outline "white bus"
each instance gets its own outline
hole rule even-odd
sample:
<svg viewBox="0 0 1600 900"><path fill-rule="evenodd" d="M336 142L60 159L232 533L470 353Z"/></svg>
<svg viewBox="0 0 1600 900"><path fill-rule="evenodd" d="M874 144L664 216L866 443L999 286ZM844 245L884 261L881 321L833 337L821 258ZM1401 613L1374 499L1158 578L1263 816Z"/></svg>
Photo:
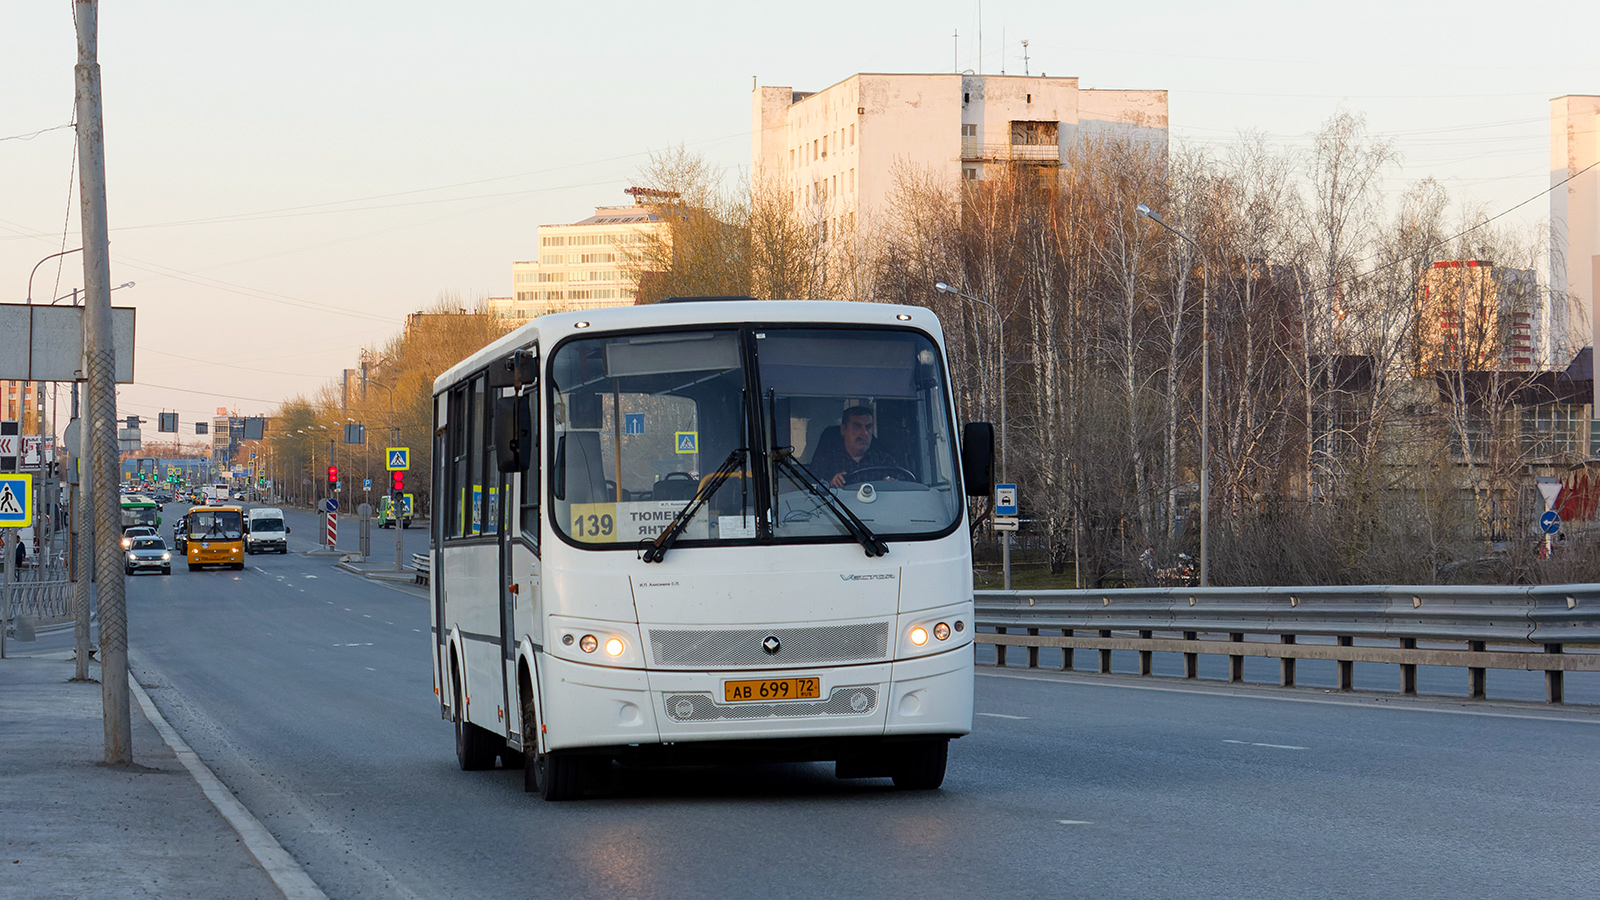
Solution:
<svg viewBox="0 0 1600 900"><path fill-rule="evenodd" d="M435 382L431 600L435 686L444 719L454 722L461 769L522 765L525 788L551 800L578 797L617 761L640 765L740 761L835 761L838 777L891 777L900 788L936 789L944 778L949 740L971 730L974 672L972 573L966 496L992 490L992 427L967 424L959 440L941 329L927 309L883 304L706 299L544 316L514 331L442 374Z"/></svg>

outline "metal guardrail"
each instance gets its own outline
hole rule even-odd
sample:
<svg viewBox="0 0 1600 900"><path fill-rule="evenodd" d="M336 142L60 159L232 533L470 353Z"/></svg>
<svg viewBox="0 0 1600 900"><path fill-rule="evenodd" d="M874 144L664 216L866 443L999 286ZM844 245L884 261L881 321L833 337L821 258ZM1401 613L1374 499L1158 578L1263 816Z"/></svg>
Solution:
<svg viewBox="0 0 1600 900"><path fill-rule="evenodd" d="M427 554L412 554L412 566L415 571L415 584L426 585L431 582L431 557Z"/></svg>
<svg viewBox="0 0 1600 900"><path fill-rule="evenodd" d="M1294 686L1296 659L1328 659L1338 662L1338 689L1352 691L1354 662L1385 663L1400 666L1402 694L1415 694L1417 665L1466 667L1470 697L1484 700L1487 668L1544 671L1547 702L1563 703L1565 671L1600 671L1600 653L1566 653L1566 644L1600 644L1600 583L1527 587L1356 586L1348 587L1163 588L1096 591L976 591L976 626L995 630L975 635L978 642L996 644L997 664L1005 667L1007 646L1026 647L1029 667L1037 667L1039 647L1061 648L1066 669L1072 669L1074 649L1098 650L1100 673L1110 673L1112 650L1139 652L1139 675L1151 675L1153 652L1182 653L1184 678L1196 678L1198 655L1227 655L1231 682L1242 682L1244 657L1279 658L1281 686ZM1418 642L1465 644L1465 648L1418 647ZM1301 637L1322 638L1320 643L1298 643Z"/></svg>

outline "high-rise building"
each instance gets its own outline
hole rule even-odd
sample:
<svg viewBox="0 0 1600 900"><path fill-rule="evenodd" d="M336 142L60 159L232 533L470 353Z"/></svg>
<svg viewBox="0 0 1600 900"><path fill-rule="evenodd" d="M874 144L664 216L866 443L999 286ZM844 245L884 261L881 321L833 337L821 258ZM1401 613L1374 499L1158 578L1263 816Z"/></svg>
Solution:
<svg viewBox="0 0 1600 900"><path fill-rule="evenodd" d="M513 263L513 297L488 299L489 312L507 318L528 319L549 313L634 304L637 292L638 251L665 227L650 205L671 198L649 189L629 188L635 205L596 208L594 215L570 224L545 225L538 227L539 258Z"/></svg>
<svg viewBox="0 0 1600 900"><path fill-rule="evenodd" d="M1416 373L1421 376L1462 367L1469 371L1531 371L1538 365L1535 314L1539 292L1534 270L1494 266L1492 262L1477 260L1436 261L1424 274L1417 301L1419 306L1415 335Z"/></svg>
<svg viewBox="0 0 1600 900"><path fill-rule="evenodd" d="M818 218L825 233L853 227L857 213L866 218L884 207L902 170L971 181L989 178L999 167L1020 164L1043 167L1061 166L1076 143L1096 136L1117 136L1144 143L1164 156L1167 146L1168 111L1166 90L1081 90L1077 78L958 74L878 74L860 73L817 92L796 91L786 86L756 86L752 98L752 184L758 189L785 191L797 210Z"/></svg>
<svg viewBox="0 0 1600 900"><path fill-rule="evenodd" d="M1571 95L1551 100L1550 174L1552 189L1550 194L1551 262L1550 285L1553 297L1550 330L1553 339L1578 344L1585 339L1600 347L1600 310L1596 304L1596 287L1600 285L1600 164L1600 96Z"/></svg>

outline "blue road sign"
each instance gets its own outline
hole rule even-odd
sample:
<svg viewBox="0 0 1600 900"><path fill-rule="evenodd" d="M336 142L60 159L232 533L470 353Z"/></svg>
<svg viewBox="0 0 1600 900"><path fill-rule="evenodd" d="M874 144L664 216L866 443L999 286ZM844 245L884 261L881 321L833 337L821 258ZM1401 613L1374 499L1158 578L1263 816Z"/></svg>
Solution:
<svg viewBox="0 0 1600 900"><path fill-rule="evenodd" d="M1552 510L1544 512L1540 518L1540 526L1544 534L1556 534L1560 529L1561 521L1558 513Z"/></svg>
<svg viewBox="0 0 1600 900"><path fill-rule="evenodd" d="M625 434L645 434L645 418L644 414L625 414Z"/></svg>
<svg viewBox="0 0 1600 900"><path fill-rule="evenodd" d="M32 480L32 475L0 475L0 527L24 527L30 524L32 505L30 495Z"/></svg>
<svg viewBox="0 0 1600 900"><path fill-rule="evenodd" d="M369 478L363 478L363 490L370 491L372 487L372 480Z"/></svg>
<svg viewBox="0 0 1600 900"><path fill-rule="evenodd" d="M697 432L675 432L676 446L676 454L694 454L698 452L697 447Z"/></svg>
<svg viewBox="0 0 1600 900"><path fill-rule="evenodd" d="M1017 488L1015 484L995 484L995 515L1004 516L1018 516L1018 509Z"/></svg>
<svg viewBox="0 0 1600 900"><path fill-rule="evenodd" d="M401 447L386 448L387 469L391 471L402 471L409 470L409 448Z"/></svg>

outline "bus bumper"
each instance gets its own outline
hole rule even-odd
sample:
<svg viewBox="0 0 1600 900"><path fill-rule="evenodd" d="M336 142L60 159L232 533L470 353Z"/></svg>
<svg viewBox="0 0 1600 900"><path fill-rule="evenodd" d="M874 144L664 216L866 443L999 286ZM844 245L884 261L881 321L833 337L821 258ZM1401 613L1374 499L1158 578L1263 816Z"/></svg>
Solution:
<svg viewBox="0 0 1600 900"><path fill-rule="evenodd" d="M972 731L974 647L971 643L943 653L896 662L815 670L720 671L715 673L610 668L578 664L547 655L541 659L546 749L618 746L681 742L714 742L771 739L902 737L918 735L959 736ZM821 676L820 697L814 700L743 703L723 702L726 681Z"/></svg>

